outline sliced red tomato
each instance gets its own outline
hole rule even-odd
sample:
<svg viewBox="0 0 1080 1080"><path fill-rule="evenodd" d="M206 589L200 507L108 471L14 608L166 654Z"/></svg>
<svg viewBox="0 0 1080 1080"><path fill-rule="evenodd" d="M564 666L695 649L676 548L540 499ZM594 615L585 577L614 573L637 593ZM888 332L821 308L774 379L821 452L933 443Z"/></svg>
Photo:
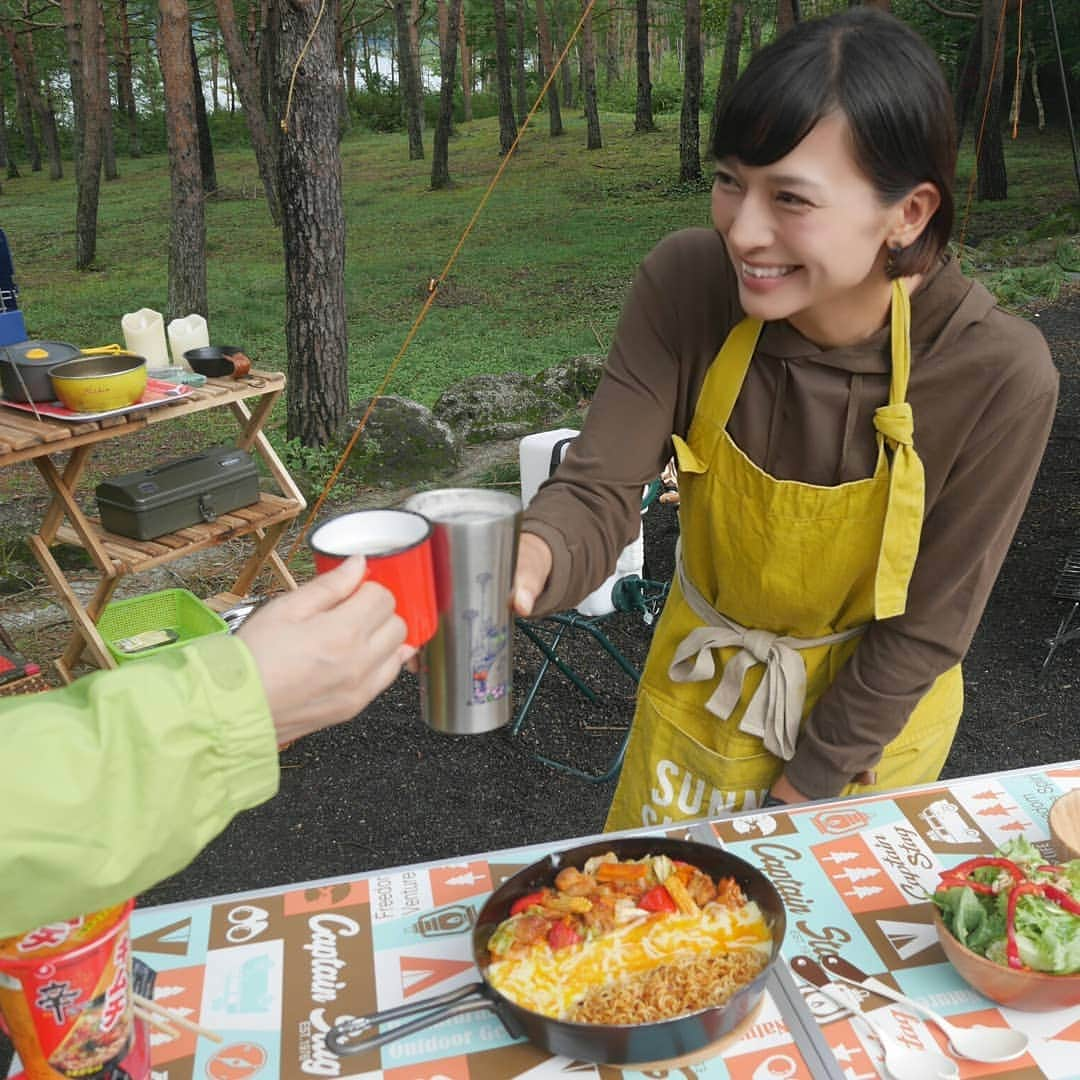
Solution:
<svg viewBox="0 0 1080 1080"><path fill-rule="evenodd" d="M528 910L529 907L541 905L544 899L544 891L540 890L521 897L513 903L510 909L510 916L521 914Z"/></svg>
<svg viewBox="0 0 1080 1080"><path fill-rule="evenodd" d="M573 925L566 921L559 921L554 924L548 934L547 940L553 952L581 942L583 938Z"/></svg>
<svg viewBox="0 0 1080 1080"><path fill-rule="evenodd" d="M637 907L650 912L674 912L678 910L675 902L665 886L661 884L649 889L637 902Z"/></svg>

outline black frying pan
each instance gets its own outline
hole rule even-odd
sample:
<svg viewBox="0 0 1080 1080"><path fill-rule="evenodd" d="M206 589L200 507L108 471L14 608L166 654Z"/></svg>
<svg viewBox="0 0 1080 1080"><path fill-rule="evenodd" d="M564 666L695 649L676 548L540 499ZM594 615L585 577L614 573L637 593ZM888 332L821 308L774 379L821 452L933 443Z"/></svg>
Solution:
<svg viewBox="0 0 1080 1080"><path fill-rule="evenodd" d="M703 844L664 838L635 837L600 841L551 855L520 871L496 890L481 909L473 933L473 954L483 980L449 993L339 1023L327 1033L325 1044L334 1054L345 1055L373 1049L454 1016L482 1009L494 1010L513 1038L525 1037L546 1051L586 1062L621 1065L657 1062L693 1053L721 1039L746 1018L762 996L768 974L778 958L786 929L786 915L780 896L767 877L749 863L721 849ZM489 984L485 976L489 958L487 942L516 899L553 882L557 873L566 866L582 867L589 858L611 851L623 860L663 854L699 867L714 878L734 877L748 898L758 903L773 932L773 950L768 964L752 981L739 989L726 1003L672 1019L637 1025L603 1025L554 1020L514 1003ZM418 1018L380 1034L379 1024L413 1015Z"/></svg>
<svg viewBox="0 0 1080 1080"><path fill-rule="evenodd" d="M211 378L230 376L235 379L239 379L250 373L251 361L239 348L232 346L206 346L184 351L184 358L193 371Z"/></svg>

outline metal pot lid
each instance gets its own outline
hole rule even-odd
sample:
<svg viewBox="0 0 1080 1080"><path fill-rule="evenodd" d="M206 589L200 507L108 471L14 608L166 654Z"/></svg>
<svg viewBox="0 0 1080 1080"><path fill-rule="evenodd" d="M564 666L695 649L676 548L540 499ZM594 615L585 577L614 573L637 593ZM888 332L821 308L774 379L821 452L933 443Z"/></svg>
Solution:
<svg viewBox="0 0 1080 1080"><path fill-rule="evenodd" d="M3 358L16 365L31 368L54 365L81 356L81 350L73 344L55 341L32 339L5 346L0 352Z"/></svg>

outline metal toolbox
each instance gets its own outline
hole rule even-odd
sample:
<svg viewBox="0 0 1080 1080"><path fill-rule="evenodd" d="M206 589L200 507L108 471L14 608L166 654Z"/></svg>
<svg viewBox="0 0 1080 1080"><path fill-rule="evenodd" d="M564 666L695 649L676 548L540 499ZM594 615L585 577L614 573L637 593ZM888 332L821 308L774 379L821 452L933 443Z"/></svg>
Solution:
<svg viewBox="0 0 1080 1080"><path fill-rule="evenodd" d="M230 446L216 446L195 455L103 481L95 490L102 528L115 534L141 540L150 539L204 522L213 522L219 515L257 502L259 498L258 474L254 460L246 451Z"/></svg>

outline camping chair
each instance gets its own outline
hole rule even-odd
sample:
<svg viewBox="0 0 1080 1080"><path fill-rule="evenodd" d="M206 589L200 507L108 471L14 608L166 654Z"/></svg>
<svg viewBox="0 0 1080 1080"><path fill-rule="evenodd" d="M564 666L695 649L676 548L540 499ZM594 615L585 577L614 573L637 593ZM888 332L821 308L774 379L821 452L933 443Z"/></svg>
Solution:
<svg viewBox="0 0 1080 1080"><path fill-rule="evenodd" d="M1080 636L1080 627L1074 626L1073 621L1080 607L1080 550L1074 550L1066 555L1065 564L1056 581L1051 594L1054 598L1069 601L1071 605L1062 617L1055 635L1047 641L1048 651L1042 665L1043 673L1048 668L1055 653L1060 646Z"/></svg>
<svg viewBox="0 0 1080 1080"><path fill-rule="evenodd" d="M546 677L553 667L593 705L599 702L598 696L568 659L566 644L582 633L592 640L636 686L641 672L604 630L606 622L617 614L638 612L644 625L651 626L662 608L671 583L651 579L645 564L643 539L640 535L620 554L615 573L575 608L536 619L517 618L517 630L537 648L543 658L508 731L515 737L520 733ZM554 473L569 443L579 432L568 428L527 437L521 441L522 500L527 506L542 480ZM616 776L622 765L630 730L628 721L617 751L598 774L534 751L534 756L545 764L589 782L602 783ZM643 516L660 497L666 484L658 477L644 489L641 510Z"/></svg>

